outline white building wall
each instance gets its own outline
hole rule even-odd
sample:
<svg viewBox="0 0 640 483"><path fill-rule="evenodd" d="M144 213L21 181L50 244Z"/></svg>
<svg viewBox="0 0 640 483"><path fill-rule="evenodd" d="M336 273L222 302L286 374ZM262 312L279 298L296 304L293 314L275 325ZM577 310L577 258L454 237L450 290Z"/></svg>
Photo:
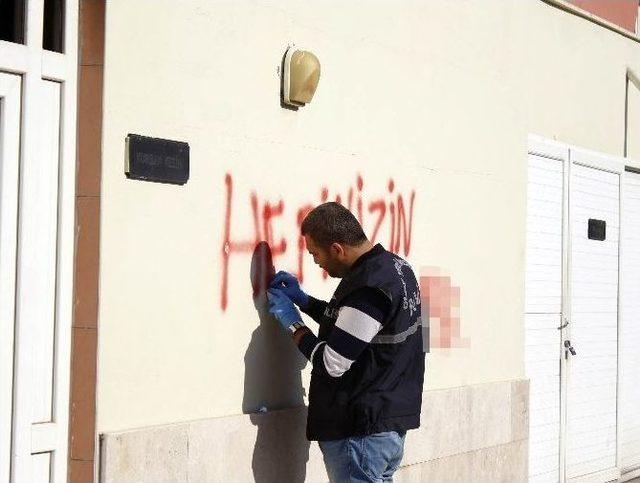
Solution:
<svg viewBox="0 0 640 483"><path fill-rule="evenodd" d="M640 51L636 42L539 1L392 2L234 2L142 0L114 0L107 3L105 65L97 430L101 432L236 414L263 404L272 409L301 404L310 369L296 376L301 361L292 345L265 319L262 324L251 295L251 253L230 253L226 306L223 310L223 248L229 179L234 183L229 227L232 241L251 241L255 234L250 194L256 193L260 217L267 202L283 211L272 220L273 240L286 239L286 252L275 258L276 269L297 269L297 210L309 203L319 203L324 185L330 198L358 193L357 174L363 177L364 228L371 235L377 217L367 211L369 202L382 200L388 211L377 236L387 247L390 234L390 205L400 193L407 206L415 189L411 245L407 258L415 268L438 267L460 290L460 323L469 348L435 349L428 355L427 390L517 379L524 375L524 294L527 134L532 133L620 156L624 146L626 68L640 70ZM127 180L124 175L124 139L129 132L190 142L191 178L183 187ZM320 85L312 103L296 112L280 108L277 67L289 41L313 50L323 64ZM316 296L329 297L336 281L324 280L306 255L304 288ZM389 179L394 181L394 195L389 194Z"/></svg>

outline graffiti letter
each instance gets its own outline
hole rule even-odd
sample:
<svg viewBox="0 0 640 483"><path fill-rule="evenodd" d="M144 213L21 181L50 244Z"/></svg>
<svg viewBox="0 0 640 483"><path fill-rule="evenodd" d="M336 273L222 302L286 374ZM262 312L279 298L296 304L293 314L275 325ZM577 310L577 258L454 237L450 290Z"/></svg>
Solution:
<svg viewBox="0 0 640 483"><path fill-rule="evenodd" d="M401 241L404 234L404 240L403 247L405 256L409 254L411 244L412 230L413 207L415 196L415 191L412 191L411 194L409 208L409 216L408 227L407 229L406 217L403 199L401 195L398 195L397 202L397 234L394 252L399 253L401 246Z"/></svg>
<svg viewBox="0 0 640 483"><path fill-rule="evenodd" d="M255 240L235 242L231 240L230 229L231 231L232 208L233 180L230 174L226 174L225 179L226 191L226 206L225 213L224 232L222 246L222 258L223 262L222 275L221 304L222 311L226 310L228 303L228 279L229 259L232 252L251 251L259 241L259 234L257 198L253 192L251 199L254 221Z"/></svg>
<svg viewBox="0 0 640 483"><path fill-rule="evenodd" d="M379 229L385 216L386 209L386 205L383 200L373 201L373 202L369 203L368 209L369 213L374 213L372 212L379 211L379 215L375 224L373 232L371 236L371 243L375 244L375 240Z"/></svg>

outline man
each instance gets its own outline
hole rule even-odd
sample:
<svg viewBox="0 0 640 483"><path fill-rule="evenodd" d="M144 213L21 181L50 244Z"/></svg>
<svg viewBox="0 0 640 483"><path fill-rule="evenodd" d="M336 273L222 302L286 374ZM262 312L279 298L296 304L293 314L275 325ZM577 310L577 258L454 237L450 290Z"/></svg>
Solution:
<svg viewBox="0 0 640 483"><path fill-rule="evenodd" d="M268 291L270 311L284 327L290 330L294 341L313 366L310 385L307 430L308 440L318 440L331 482L371 482L390 481L402 458L406 431L419 427L425 363L420 322L420 295L415 275L407 262L368 240L354 215L339 203L329 202L318 206L307 215L301 227L307 248L316 263L331 276L342 279L329 303L314 298L303 292L296 278L283 271L275 275ZM320 324L317 337L307 328L294 304Z"/></svg>

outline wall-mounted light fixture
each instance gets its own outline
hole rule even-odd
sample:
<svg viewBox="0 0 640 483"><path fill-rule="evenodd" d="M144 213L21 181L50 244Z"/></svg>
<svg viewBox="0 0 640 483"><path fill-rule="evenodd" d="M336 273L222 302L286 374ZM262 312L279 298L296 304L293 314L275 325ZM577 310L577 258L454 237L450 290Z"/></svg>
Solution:
<svg viewBox="0 0 640 483"><path fill-rule="evenodd" d="M320 63L317 57L311 52L299 49L295 46L290 46L285 55L283 64L282 83L282 89L283 103L290 106L298 107L303 106L311 101L317 88L320 76Z"/></svg>

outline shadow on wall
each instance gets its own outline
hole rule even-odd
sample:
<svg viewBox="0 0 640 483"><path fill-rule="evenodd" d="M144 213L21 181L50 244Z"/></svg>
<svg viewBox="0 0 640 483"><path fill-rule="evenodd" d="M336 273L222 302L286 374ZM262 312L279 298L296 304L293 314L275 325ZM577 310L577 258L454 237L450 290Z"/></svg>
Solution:
<svg viewBox="0 0 640 483"><path fill-rule="evenodd" d="M301 378L301 371L307 362L275 319L269 314L266 292L269 282L275 273L270 246L265 242L259 242L255 248L252 259L250 275L253 292L252 297L259 319L259 325L254 332L244 358L245 366L243 413L251 414L251 422L259 428L253 454L252 467L255 481L264 483L279 482L304 482L310 446L305 434L306 414L304 407L304 389ZM300 411L292 413L270 413L275 409L301 407ZM260 412L261 408L266 408L268 412Z"/></svg>

